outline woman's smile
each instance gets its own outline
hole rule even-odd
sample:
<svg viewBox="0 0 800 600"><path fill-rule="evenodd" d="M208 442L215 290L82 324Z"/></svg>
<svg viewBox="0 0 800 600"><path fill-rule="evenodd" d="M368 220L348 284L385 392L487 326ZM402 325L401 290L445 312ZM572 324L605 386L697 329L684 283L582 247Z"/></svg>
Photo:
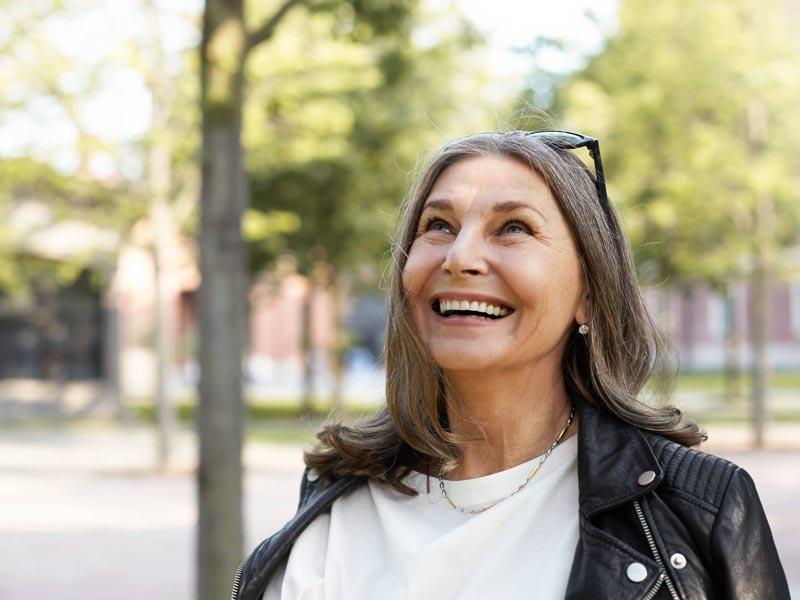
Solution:
<svg viewBox="0 0 800 600"><path fill-rule="evenodd" d="M586 318L584 279L572 236L553 195L541 177L517 159L497 156L479 156L460 160L441 173L423 207L415 238L403 274L404 286L421 339L441 368L450 370L523 367L547 357L558 364L570 327Z"/></svg>
<svg viewBox="0 0 800 600"><path fill-rule="evenodd" d="M480 321L492 321L501 319L506 317L514 312L514 308L502 300L491 296L475 294L469 294L463 293L437 294L431 305L432 310L443 318L450 324L465 324L474 323L476 319Z"/></svg>

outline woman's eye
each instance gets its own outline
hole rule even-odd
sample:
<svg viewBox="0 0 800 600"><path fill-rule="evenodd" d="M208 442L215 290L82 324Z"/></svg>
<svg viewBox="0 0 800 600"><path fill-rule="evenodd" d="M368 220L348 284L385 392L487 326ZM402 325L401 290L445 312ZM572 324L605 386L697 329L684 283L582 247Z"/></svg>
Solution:
<svg viewBox="0 0 800 600"><path fill-rule="evenodd" d="M440 219L431 219L427 224L425 230L428 231L436 231L450 233L451 229L450 225L446 222Z"/></svg>
<svg viewBox="0 0 800 600"><path fill-rule="evenodd" d="M529 227L523 223L518 221L509 221L501 226L501 232L506 233L514 234L523 233L532 233Z"/></svg>

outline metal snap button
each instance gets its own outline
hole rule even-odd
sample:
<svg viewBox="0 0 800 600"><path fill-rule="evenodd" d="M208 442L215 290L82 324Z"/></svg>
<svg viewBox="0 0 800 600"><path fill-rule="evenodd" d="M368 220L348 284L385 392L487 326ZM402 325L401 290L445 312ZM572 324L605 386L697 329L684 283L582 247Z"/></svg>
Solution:
<svg viewBox="0 0 800 600"><path fill-rule="evenodd" d="M670 558L670 562L673 567L677 569L682 569L686 566L687 562L686 558L683 554L679 553L674 553Z"/></svg>
<svg viewBox="0 0 800 600"><path fill-rule="evenodd" d="M306 476L307 480L311 482L317 481L319 478L319 473L315 470L317 469L309 469L309 470Z"/></svg>
<svg viewBox="0 0 800 600"><path fill-rule="evenodd" d="M638 478L638 484L641 486L646 486L653 482L656 478L656 474L653 470L649 470L640 474Z"/></svg>
<svg viewBox="0 0 800 600"><path fill-rule="evenodd" d="M647 569L643 564L638 562L634 562L627 566L626 574L629 580L636 583L639 583L645 580L647 576Z"/></svg>

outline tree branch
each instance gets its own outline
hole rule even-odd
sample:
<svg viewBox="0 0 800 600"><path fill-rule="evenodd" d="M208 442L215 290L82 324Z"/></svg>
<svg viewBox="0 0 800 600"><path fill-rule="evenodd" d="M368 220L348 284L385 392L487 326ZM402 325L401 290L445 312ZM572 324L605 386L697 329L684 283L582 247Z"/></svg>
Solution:
<svg viewBox="0 0 800 600"><path fill-rule="evenodd" d="M265 22L257 30L248 33L247 44L245 54L260 44L270 39L279 23L295 5L303 4L306 0L285 0L282 6Z"/></svg>

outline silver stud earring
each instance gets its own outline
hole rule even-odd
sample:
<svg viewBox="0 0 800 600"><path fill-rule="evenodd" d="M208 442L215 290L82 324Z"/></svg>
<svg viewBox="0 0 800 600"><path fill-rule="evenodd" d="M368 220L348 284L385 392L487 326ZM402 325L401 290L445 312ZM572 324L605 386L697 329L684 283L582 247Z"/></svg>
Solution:
<svg viewBox="0 0 800 600"><path fill-rule="evenodd" d="M589 330L589 326L586 324L581 324L578 329L578 333L584 336L588 334Z"/></svg>

